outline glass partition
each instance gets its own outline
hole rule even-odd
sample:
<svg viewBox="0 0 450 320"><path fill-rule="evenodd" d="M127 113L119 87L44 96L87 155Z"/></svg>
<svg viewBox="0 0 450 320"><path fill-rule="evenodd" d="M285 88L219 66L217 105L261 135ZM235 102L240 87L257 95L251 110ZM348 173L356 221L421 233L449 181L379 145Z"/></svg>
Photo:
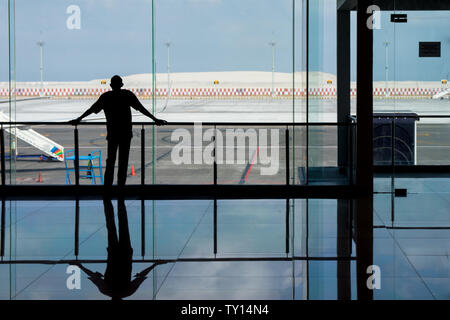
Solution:
<svg viewBox="0 0 450 320"><path fill-rule="evenodd" d="M450 15L449 11L405 11L399 2L394 2L394 11L382 11L379 15L379 25L374 31L374 165L389 168L385 172L389 171L390 177L379 178L376 182L376 191L392 191L397 188L395 178L399 177L399 168L418 166L437 166L448 165L448 153L450 149L445 138L450 117L448 100L448 58L446 54L449 46L446 26Z"/></svg>
<svg viewBox="0 0 450 320"><path fill-rule="evenodd" d="M214 139L216 134L213 126L203 126L200 124L192 126L172 126L170 125L153 129L156 134L155 155L155 184L213 184L213 179L214 173L213 169L215 144ZM148 170L152 170L151 165Z"/></svg>
<svg viewBox="0 0 450 320"><path fill-rule="evenodd" d="M155 0L154 13L156 98L156 111L162 117L183 119L183 121L200 122L279 122L292 121L293 73L293 0L237 1L165 1Z"/></svg>
<svg viewBox="0 0 450 320"><path fill-rule="evenodd" d="M9 16L15 18L15 33L10 35L10 41L15 41L15 47L17 86L17 107L12 111L15 121L52 121L63 122L76 118L91 106L102 93L110 90L110 78L116 74L122 76L125 88L135 93L145 107L151 110L150 90L151 84L151 5L148 1L136 0L124 2L94 1L59 1L47 0L35 2L24 0L8 1L15 6L15 12ZM42 146L51 143L63 154L74 149L73 126L31 126L14 128L18 132L10 136L15 144L16 155L11 159L17 162L17 178L12 178L10 183L27 184L65 184L67 180L64 160L47 162L47 159L62 160L57 156L51 157ZM86 156L100 151L101 166L100 170L104 171L106 156L106 131L104 125L97 127L79 127L80 156ZM129 166L129 184L140 184L140 128L135 128L134 137L131 143L131 155ZM104 112L87 117L86 121L105 121ZM133 121L144 121L143 117L133 110ZM94 181L81 178L81 184L90 184Z"/></svg>
<svg viewBox="0 0 450 320"><path fill-rule="evenodd" d="M293 33L294 49L294 88L293 111L293 122L308 122L307 109L309 95L307 91L308 85L308 12L309 0L296 0L294 3L294 29ZM291 184L307 184L307 127L295 127L290 129L289 144L291 149L290 158L290 170Z"/></svg>
<svg viewBox="0 0 450 320"><path fill-rule="evenodd" d="M1 107L15 121L47 121L64 122L79 116L93 104L101 94L110 90L110 77L115 74L122 76L125 89L132 91L146 108L159 118L172 122L191 124L163 128L134 126L127 180L129 184L209 184L214 183L214 165L203 160L201 164L194 163L177 165L172 156L178 144L170 139L179 129L194 132L193 123L222 123L219 131L238 127L235 123L256 123L248 128L260 134L263 129L268 131L267 137L271 140L273 130L278 129L278 140L256 145L258 159L270 150L278 149L277 173L259 177L248 173L263 170L266 163L254 160L248 149L243 161L217 165L217 183L280 184L304 184L337 180L325 169L329 167L349 175L337 165L334 158L336 128L328 127L323 130L305 124L319 122L336 123L336 1L313 0L217 1L154 1L133 0L126 3L81 1L77 2L45 0L34 3L24 0L4 1L0 8L9 19L9 31L0 35L8 48L2 46L4 77L0 90L0 98L11 88L18 87ZM63 184L69 182L65 162L42 148L42 143L53 143L55 152L63 154L75 148L72 126L18 125L5 132L8 184ZM99 169L104 170L106 164L107 144L104 128L84 127L79 128L80 155L84 156L101 151ZM151 121L133 109L133 122ZM90 115L85 121L105 121L104 113ZM213 140L201 141L201 150L207 149ZM239 151L239 146L225 145L224 150ZM81 184L92 184L92 179L81 178ZM202 136L207 135L212 126L204 126Z"/></svg>
<svg viewBox="0 0 450 320"><path fill-rule="evenodd" d="M377 177L374 181L374 191L379 192L393 192L394 173L396 169L391 165L393 164L392 143L394 137L392 134L392 129L395 123L395 115L397 111L397 97L392 93L396 92L396 67L397 59L395 59L397 49L395 32L396 24L391 22L391 15L396 12L391 11L377 11L375 26L373 30L373 47L374 53L373 74L374 80L373 84L374 90L373 98L374 112L374 135L373 139L374 149L374 165L383 165L389 167L387 174L382 177Z"/></svg>
<svg viewBox="0 0 450 320"><path fill-rule="evenodd" d="M309 0L308 51L308 100L306 113L307 122L337 122L336 77L336 58L337 54L336 49L336 1L316 0ZM327 128L309 127L307 134L308 144L308 182L314 182L322 179L331 173L324 173L330 166L330 162L334 157L329 157L329 151L330 139L337 139L337 132L332 129L326 133ZM331 143L333 146L337 146L337 140ZM337 164L333 163L331 167L337 167Z"/></svg>
<svg viewBox="0 0 450 320"><path fill-rule="evenodd" d="M14 1L3 1L0 6L0 11L2 27L0 33L0 40L2 44L0 47L0 55L1 59L0 70L0 115L1 121L7 122L12 121L16 121L16 73L15 28L15 6ZM16 127L12 126L7 125L2 126L4 139L5 173L5 182L10 183L15 183L15 178L16 164L15 157L17 146L17 140L15 136Z"/></svg>
<svg viewBox="0 0 450 320"><path fill-rule="evenodd" d="M417 114L419 118L411 119L410 130L404 122L397 121L398 130L403 129L396 133L396 141L400 141L404 144L409 144L413 155L407 165L448 165L448 153L450 149L448 145L447 133L450 123L450 90L448 86L450 65L448 53L450 44L448 28L450 15L450 11L401 11L397 13L407 14L407 23L397 23L395 28L396 46L395 58L396 62L396 75L397 91L396 107L399 113L410 113ZM396 146L396 162L400 162L404 157L400 148ZM409 129L411 134L407 135L403 132ZM414 64L414 68L408 67Z"/></svg>

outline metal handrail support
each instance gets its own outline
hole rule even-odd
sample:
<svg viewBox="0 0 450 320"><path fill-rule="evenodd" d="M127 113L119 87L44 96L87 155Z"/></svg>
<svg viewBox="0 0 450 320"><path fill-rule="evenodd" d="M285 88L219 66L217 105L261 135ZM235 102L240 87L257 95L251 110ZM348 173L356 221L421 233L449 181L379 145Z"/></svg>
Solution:
<svg viewBox="0 0 450 320"><path fill-rule="evenodd" d="M0 154L1 160L1 184L4 185L6 184L6 173L5 154L5 149L4 136L4 132L3 125L1 125L0 132L0 148L1 156Z"/></svg>

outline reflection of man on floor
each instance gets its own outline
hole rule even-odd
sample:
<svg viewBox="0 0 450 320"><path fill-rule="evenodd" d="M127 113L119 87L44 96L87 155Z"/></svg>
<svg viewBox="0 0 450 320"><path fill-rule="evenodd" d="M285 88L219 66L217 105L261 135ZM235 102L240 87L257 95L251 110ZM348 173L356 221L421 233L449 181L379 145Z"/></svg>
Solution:
<svg viewBox="0 0 450 320"><path fill-rule="evenodd" d="M73 125L77 125L84 118L93 113L98 113L103 110L106 116L107 128L107 136L108 146L104 185L111 186L113 182L115 159L119 148L119 163L117 184L121 186L125 185L127 174L131 137L132 139L132 124L131 107L152 119L156 125L165 125L167 121L156 118L143 106L135 95L131 91L121 89L123 85L122 79L116 75L111 78L111 84L112 91L106 92L84 113L76 119L69 122Z"/></svg>
<svg viewBox="0 0 450 320"><path fill-rule="evenodd" d="M119 237L117 234L114 217L114 211L112 203L110 199L104 199L104 205L106 224L108 236L107 259L107 265L103 276L100 272L94 272L83 266L79 263L74 263L87 274L89 279L97 286L100 292L114 299L121 299L132 295L147 278L147 274L157 265L154 264L141 272L136 274L133 280L131 279L132 269L132 261L133 251L131 244L125 203L123 199L118 199L118 209Z"/></svg>

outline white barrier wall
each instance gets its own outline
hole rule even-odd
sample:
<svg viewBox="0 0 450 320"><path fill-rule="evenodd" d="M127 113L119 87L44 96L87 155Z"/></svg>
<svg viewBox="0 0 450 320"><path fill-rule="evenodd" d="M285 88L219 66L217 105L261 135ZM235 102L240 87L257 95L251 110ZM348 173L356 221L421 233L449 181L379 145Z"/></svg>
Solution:
<svg viewBox="0 0 450 320"><path fill-rule="evenodd" d="M240 96L271 96L271 88L173 88L170 93L170 97L200 97L223 96L231 96L235 97ZM442 88L388 88L387 93L385 88L374 88L374 97L385 97L386 95L396 97L431 97L442 91ZM43 95L51 97L62 97L91 96L96 97L109 90L105 88L42 88ZM336 97L336 88L310 88L309 95L313 97L331 98ZM20 97L40 96L40 88L16 88L16 95ZM287 97L292 96L293 92L292 88L275 88L275 96L282 97ZM130 88L130 90L138 96L152 96L152 90L149 88ZM156 96L167 97L167 88L156 89ZM295 89L295 96L301 97L306 96L306 90L302 89ZM0 96L9 96L9 90L4 88L0 88ZM351 89L351 96L357 96L356 89Z"/></svg>

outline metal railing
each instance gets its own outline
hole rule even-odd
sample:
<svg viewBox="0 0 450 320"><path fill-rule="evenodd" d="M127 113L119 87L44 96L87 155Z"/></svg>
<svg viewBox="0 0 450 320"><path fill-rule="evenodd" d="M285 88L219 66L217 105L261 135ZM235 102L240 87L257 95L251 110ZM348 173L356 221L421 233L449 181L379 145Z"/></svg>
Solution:
<svg viewBox="0 0 450 320"><path fill-rule="evenodd" d="M349 183L352 184L353 180L353 167L354 149L355 132L354 128L356 125L355 121L345 122L346 123L330 122L324 122L310 123L300 122L296 123L280 122L195 122L170 122L163 126L178 127L193 127L197 124L201 124L202 126L214 128L215 135L218 127L253 128L257 127L284 128L285 132L285 185L291 185L290 167L291 165L290 142L291 138L294 138L292 134L295 128L302 127L308 130L313 127L334 127L338 128L343 127L348 128L349 158L348 169ZM1 185L6 186L6 174L7 170L6 166L5 143L5 129L23 126L72 126L67 122L29 122L0 122L1 172ZM86 126L106 126L106 122L82 122L74 126L73 136L75 157L74 158L75 180L75 185L80 185L80 177L79 170L80 166L79 159L80 154L79 147L79 127ZM132 122L133 127L141 127L140 141L141 155L140 159L141 181L141 185L145 185L145 170L146 166L145 161L145 135L147 126L151 127L155 125L153 122ZM213 138L215 143L213 154L214 158L213 169L213 185L218 185L217 176L217 151L216 134ZM305 165L306 172L308 172L308 158ZM291 148L295 151L296 147L294 143ZM304 147L309 148L309 140Z"/></svg>

